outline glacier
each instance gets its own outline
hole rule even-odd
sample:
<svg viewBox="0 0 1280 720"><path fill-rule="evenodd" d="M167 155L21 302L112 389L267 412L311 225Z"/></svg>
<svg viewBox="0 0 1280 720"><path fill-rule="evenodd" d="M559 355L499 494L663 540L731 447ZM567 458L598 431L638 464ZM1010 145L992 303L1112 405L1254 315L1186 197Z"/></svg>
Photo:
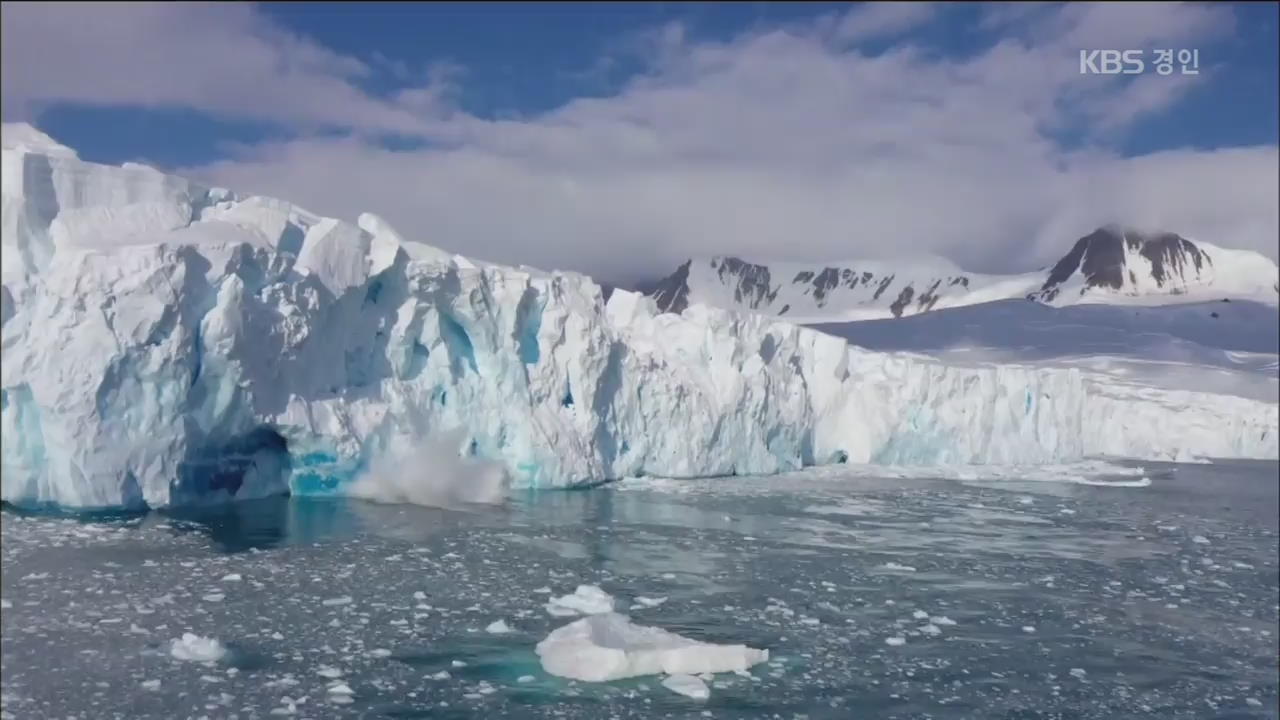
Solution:
<svg viewBox="0 0 1280 720"><path fill-rule="evenodd" d="M1277 404L1244 397L1128 384L1080 369L1016 364L950 364L907 353L869 351L830 335L755 315L691 305L679 314L662 314L649 297L623 290L608 291L583 275L477 262L401 236L384 220L366 213L353 225L278 200L208 187L140 165L111 166L86 162L31 127L4 125L0 397L0 495L9 503L77 508L158 507L279 494L342 494L389 451L438 437L455 437L459 455L500 462L514 487L541 488L587 485L630 476L694 477L773 473L832 463L947 464L1039 464L1103 455L1178 461L1206 457L1277 458Z"/></svg>

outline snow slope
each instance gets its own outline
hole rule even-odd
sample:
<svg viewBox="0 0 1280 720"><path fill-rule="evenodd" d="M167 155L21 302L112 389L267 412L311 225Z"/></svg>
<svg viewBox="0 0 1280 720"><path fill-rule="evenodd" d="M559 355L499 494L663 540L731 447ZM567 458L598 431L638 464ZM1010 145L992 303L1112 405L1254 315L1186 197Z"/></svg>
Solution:
<svg viewBox="0 0 1280 720"><path fill-rule="evenodd" d="M1117 380L1180 389L1197 389L1275 402L1280 398L1280 380L1277 376L1280 357L1280 312L1275 306L1240 300L1144 307L1089 304L1055 308L1024 300L1006 300L894 319L812 325L816 329L836 335L868 349L925 354L949 363L1032 363L1044 367L1071 367L1114 376Z"/></svg>
<svg viewBox="0 0 1280 720"><path fill-rule="evenodd" d="M457 430L461 454L500 460L517 487L567 486L643 474L679 477L769 473L832 462L1043 464L1102 454L1162 459L1277 456L1277 405L1236 396L1096 382L1079 370L1012 365L961 367L914 356L861 350L836 337L765 318L692 305L680 315L661 313L650 299L618 290L605 300L600 287L584 276L477 264L402 237L375 216L362 215L356 225L315 215L285 202L211 189L146 168L99 166L38 144L26 128L13 143L5 125L2 352L0 367L0 494L7 502L78 507L161 506L290 491L306 494L345 492L374 462L386 466L390 450Z"/></svg>
<svg viewBox="0 0 1280 720"><path fill-rule="evenodd" d="M731 257L691 260L644 291L655 299L661 309L676 312L693 303L750 311L805 324L901 317L937 310L1021 297L1056 306L1090 303L1148 305L1238 298L1275 305L1280 294L1280 275L1274 262L1255 252L1225 249L1169 233L1148 233L1108 226L1078 240L1061 260L1050 268L1014 275L986 275L965 272L944 259L932 257L899 262L853 261L826 266L791 263L754 263Z"/></svg>

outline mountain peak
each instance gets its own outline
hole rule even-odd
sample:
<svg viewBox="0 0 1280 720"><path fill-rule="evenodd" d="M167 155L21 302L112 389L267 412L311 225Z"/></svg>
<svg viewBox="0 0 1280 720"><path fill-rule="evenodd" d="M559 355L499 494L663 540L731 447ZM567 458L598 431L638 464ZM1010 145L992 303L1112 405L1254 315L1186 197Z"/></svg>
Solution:
<svg viewBox="0 0 1280 720"><path fill-rule="evenodd" d="M1213 259L1195 243L1175 233L1142 231L1108 224L1077 240L1070 251L1053 266L1040 289L1027 297L1044 302L1053 302L1068 285L1078 286L1080 295L1095 291L1111 291L1129 295L1168 293L1175 295L1184 293L1189 286L1211 279Z"/></svg>
<svg viewBox="0 0 1280 720"><path fill-rule="evenodd" d="M1135 304L1159 304L1226 297L1248 298L1274 303L1280 291L1275 263L1255 252L1224 249L1163 230L1141 229L1116 223L1102 226L1075 241L1068 252L1050 268L1010 275L987 275L966 272L949 262L916 256L893 261L852 261L833 263L758 262L730 256L687 261L665 279L641 289L654 298L661 310L678 313L696 303L760 313L800 323L833 322L907 316L939 309L1020 297L1052 306L1091 302Z"/></svg>

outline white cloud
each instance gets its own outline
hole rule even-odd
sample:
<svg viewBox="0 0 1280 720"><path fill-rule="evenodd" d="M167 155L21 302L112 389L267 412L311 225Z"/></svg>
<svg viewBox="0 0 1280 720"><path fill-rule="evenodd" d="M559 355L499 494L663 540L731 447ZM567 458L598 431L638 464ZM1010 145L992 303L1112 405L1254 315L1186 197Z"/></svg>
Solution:
<svg viewBox="0 0 1280 720"><path fill-rule="evenodd" d="M274 121L304 128L334 126L417 133L428 126L421 96L408 108L375 98L360 90L356 82L373 71L367 63L335 52L274 25L251 5L231 3L93 3L4 3L2 24L2 90L6 117L29 118L50 102L188 108L226 117Z"/></svg>
<svg viewBox="0 0 1280 720"><path fill-rule="evenodd" d="M881 2L861 3L850 10L841 19L836 29L837 35L842 39L855 42L883 36L891 36L908 31L933 19L937 9L935 3L906 1L907 2Z"/></svg>
<svg viewBox="0 0 1280 720"><path fill-rule="evenodd" d="M458 75L441 69L421 97L411 93L386 102L362 96L349 79L368 69L295 38L293 48L320 79L310 85L312 115L365 128L406 126L429 141L422 149L392 152L359 138L312 137L245 148L233 158L187 171L235 188L288 198L319 212L353 218L365 209L383 215L408 236L480 258L586 271L626 281L666 272L689 255L735 254L747 257L822 260L937 251L974 270L1015 270L1056 259L1075 238L1108 221L1162 227L1219 243L1277 253L1277 151L1274 146L1213 151L1175 150L1138 158L1122 158L1095 141L1130 129L1141 118L1167 111L1191 89L1181 77L1154 76L1135 82L1078 74L1078 43L1187 42L1230 26L1230 8L1156 4L1112 7L1103 3L1033 8L1016 19L988 14L985 27L1018 27L997 45L964 59L941 58L907 45L872 57L834 42L822 23L744 35L726 42L696 42L676 23L647 35L651 67L611 97L579 99L541 116L518 120L488 120L448 111L447 96ZM1080 149L1067 149L1053 138L1083 121L1097 130ZM321 103L333 81L360 98L353 109ZM854 32L866 37L904 27L882 19ZM252 108L244 98L222 99L220 108ZM254 47L255 39L228 41Z"/></svg>

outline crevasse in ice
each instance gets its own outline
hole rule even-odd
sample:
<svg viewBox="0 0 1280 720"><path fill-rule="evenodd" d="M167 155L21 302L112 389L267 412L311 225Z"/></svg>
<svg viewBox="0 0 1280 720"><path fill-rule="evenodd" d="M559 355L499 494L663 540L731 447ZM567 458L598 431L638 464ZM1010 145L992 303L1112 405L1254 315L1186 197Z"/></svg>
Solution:
<svg viewBox="0 0 1280 720"><path fill-rule="evenodd" d="M649 299L620 289L608 295L586 276L477 263L402 237L376 216L363 214L355 225L311 214L286 202L204 187L136 164L117 167L86 163L35 130L6 125L3 158L2 416L4 500L76 507L162 506L282 492L338 493L389 449L454 432L463 455L501 460L516 487L568 486L643 474L677 477L771 473L835 461L923 464L1056 462L1100 454L1164 459L1277 456L1277 405L1238 397L1120 385L1071 369L1018 366L954 367L911 355L869 352L822 333L762 318L693 305L680 315L659 315Z"/></svg>

